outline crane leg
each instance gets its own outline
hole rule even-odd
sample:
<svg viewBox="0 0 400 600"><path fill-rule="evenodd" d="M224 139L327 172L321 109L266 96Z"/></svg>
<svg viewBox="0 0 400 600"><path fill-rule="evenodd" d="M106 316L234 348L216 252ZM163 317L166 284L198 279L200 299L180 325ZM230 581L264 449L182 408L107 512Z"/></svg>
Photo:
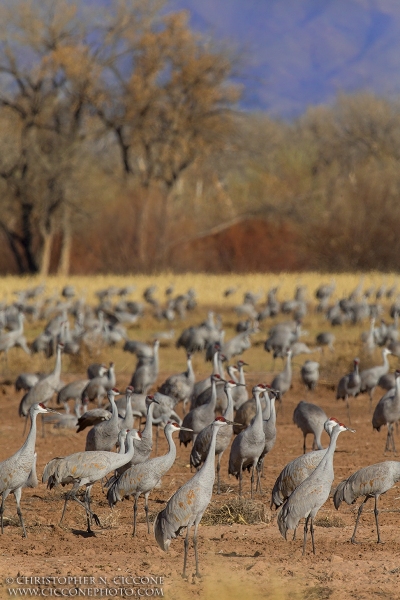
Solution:
<svg viewBox="0 0 400 600"><path fill-rule="evenodd" d="M24 522L21 509L20 506L20 501L22 492L22 488L17 488L14 492L17 508L17 513L19 517L21 525L23 532L23 537L27 538L27 533L26 531Z"/></svg>
<svg viewBox="0 0 400 600"><path fill-rule="evenodd" d="M352 544L356 544L357 543L355 539L357 529L359 520L364 507L364 505L369 498L370 497L366 496L360 506L358 510L355 526L351 540L350 540Z"/></svg>
<svg viewBox="0 0 400 600"><path fill-rule="evenodd" d="M311 521L310 526L310 530L312 542L312 547L313 553L315 556L315 546L314 535L314 531L313 518L311 518L310 521Z"/></svg>
<svg viewBox="0 0 400 600"><path fill-rule="evenodd" d="M243 461L240 465L239 476L239 497L243 496L242 495L242 485L243 471L242 469Z"/></svg>
<svg viewBox="0 0 400 600"><path fill-rule="evenodd" d="M305 553L307 536L308 528L309 515L305 520L304 531L303 546L303 550L302 554L304 555Z"/></svg>
<svg viewBox="0 0 400 600"><path fill-rule="evenodd" d="M303 454L307 453L306 452L306 434L303 434Z"/></svg>
<svg viewBox="0 0 400 600"><path fill-rule="evenodd" d="M253 463L251 474L251 499L253 499L253 492L254 476L254 472L255 468Z"/></svg>
<svg viewBox="0 0 400 600"><path fill-rule="evenodd" d="M221 493L220 488L220 468L221 454L218 455L217 466L217 494L219 494Z"/></svg>
<svg viewBox="0 0 400 600"><path fill-rule="evenodd" d="M348 417L349 425L351 425L350 408L348 397L346 399L347 409L347 413Z"/></svg>
<svg viewBox="0 0 400 600"><path fill-rule="evenodd" d="M5 490L2 495L2 499L0 509L0 521L1 531L2 535L4 533L3 524L3 517L4 511L5 501L9 493L9 491Z"/></svg>
<svg viewBox="0 0 400 600"><path fill-rule="evenodd" d="M150 534L149 516L148 501L148 494L146 494L145 497L145 507L146 519L148 534Z"/></svg>
<svg viewBox="0 0 400 600"><path fill-rule="evenodd" d="M292 541L295 541L296 539L297 526L294 530L293 537L292 536Z"/></svg>
<svg viewBox="0 0 400 600"><path fill-rule="evenodd" d="M138 508L137 507L138 497L135 495L133 511L134 513L133 527L133 531L132 536L134 537L136 532L136 528L137 512Z"/></svg>
<svg viewBox="0 0 400 600"><path fill-rule="evenodd" d="M193 540L195 559L196 570L195 575L196 577L201 578L201 575L199 571L198 550L197 544L198 540L197 531L198 533L198 524L200 524L196 522L194 528L194 536Z"/></svg>
<svg viewBox="0 0 400 600"><path fill-rule="evenodd" d="M375 501L374 512L376 524L377 534L377 543L383 543L380 536L380 531L378 517L379 513L378 506L378 501L379 495L378 495L376 496L375 497Z"/></svg>
<svg viewBox="0 0 400 600"><path fill-rule="evenodd" d="M191 525L187 525L187 531L186 536L184 542L184 561L182 577L186 580L186 571L187 559L189 544L189 535L191 527Z"/></svg>
<svg viewBox="0 0 400 600"><path fill-rule="evenodd" d="M264 459L264 457L261 461L261 464L257 463L257 476L256 493L259 489L260 494L262 494L261 478L263 469Z"/></svg>
<svg viewBox="0 0 400 600"><path fill-rule="evenodd" d="M394 429L393 422L390 426L390 431L391 443L393 452L395 455L397 454L395 446L394 433Z"/></svg>

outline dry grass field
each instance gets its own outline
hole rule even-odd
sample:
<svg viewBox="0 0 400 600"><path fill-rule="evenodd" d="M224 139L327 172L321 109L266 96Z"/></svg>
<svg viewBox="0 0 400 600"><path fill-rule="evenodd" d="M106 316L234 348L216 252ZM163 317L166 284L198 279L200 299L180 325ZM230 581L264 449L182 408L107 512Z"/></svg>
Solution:
<svg viewBox="0 0 400 600"><path fill-rule="evenodd" d="M400 570L399 513L399 486L381 498L381 531L384 544L376 544L372 501L366 506L359 529L359 546L349 543L358 506L343 506L337 512L330 499L318 514L316 530L316 556L308 545L306 555L302 556L302 531L296 541L284 541L279 534L275 514L269 507L272 486L283 465L302 452L302 434L292 422L293 409L301 399L316 403L329 415L347 423L346 404L335 401L335 388L340 377L351 369L352 358L359 355L362 368L381 362L381 349L369 354L363 348L360 337L369 327L369 321L332 328L323 314L315 312L315 289L322 283L329 283L333 276L314 273L232 276L166 274L152 277L72 277L67 280L48 278L45 296L57 295L65 284L73 284L79 298L82 294L89 304L96 305L95 291L110 286L136 285L136 289L128 298L143 301L142 292L151 284L157 285L156 298L165 303L164 289L172 283L175 287L174 294L184 293L190 288L196 289L198 305L183 321L166 322L155 319L151 306L146 305L144 317L128 330L129 339L151 341L156 333L174 329L174 338L161 344L159 384L169 375L185 370L185 352L175 347L175 341L185 327L199 324L211 310L220 315L226 339L232 338L239 317L234 309L242 302L245 291L262 292L259 307L263 305L268 289L279 284L278 300L291 299L297 285L306 285L309 310L302 323L304 342L314 347L316 333L332 330L336 336L335 351L297 356L293 361L293 388L283 397L283 410L277 413L277 443L266 459L262 495L256 494L254 503L250 502L248 475L244 479L244 503L237 502L238 482L227 475L228 456L224 454L222 469L223 488L220 496L214 495L199 531L200 566L204 578L182 581L183 537L173 541L169 553L163 554L145 528L142 499L139 506L140 522L136 539L131 537L132 501L123 501L110 512L100 485L93 487L93 502L102 524L91 537L86 533L83 512L79 506L69 506L63 527L58 526L62 508L63 490L48 491L43 484L23 492L22 505L29 537L22 539L12 495L7 499L4 535L0 537L0 598L10 598L9 588L47 587L43 585L16 584L17 577L93 577L99 586L100 577L106 578L109 588L121 588L121 577L136 576L164 577L163 596L172 599L198 598L223 600L245 598L312 600L340 599L398 598ZM7 367L0 356L0 411L0 461L9 456L22 445L23 422L18 418L17 411L22 392L17 393L12 385L16 377L22 371L52 371L54 358L46 359L43 354L28 356L18 347L9 352ZM368 397L361 395L351 400L353 425L357 434L343 433L339 438L334 460L336 483L360 467L384 460L383 451L386 433L372 431ZM83 352L79 357L63 356L62 378L66 382L83 377L88 363L96 361L115 361L118 387L124 390L135 367L135 357L118 345ZM252 347L245 352L248 389L260 381L269 383L282 366L282 361L265 352L263 345L271 325L291 317L282 315L260 322L260 332L252 337ZM86 434L57 430L49 427L44 438L37 435L38 478L49 458L83 450ZM189 460L190 448L179 447L174 467L150 497L150 512L153 517L177 488L190 477ZM305 391L299 376L300 367L308 357L321 363L320 381L314 393ZM0 299L8 303L15 300L14 292L42 283L38 280L7 277L0 280ZM331 303L351 293L360 282L360 274L334 275L336 287ZM370 273L362 279L362 288L396 285L398 276ZM198 380L208 375L211 367L200 353L194 356L194 367ZM26 335L30 343L43 328L45 321L31 323L27 318ZM395 298L381 300L383 318L390 322L389 309ZM193 572L194 560L192 546L189 557L189 573ZM398 358L390 356L391 372L398 366ZM154 585L141 586L148 589L147 596L154 595ZM224 290L237 287L232 295L224 298ZM377 389L373 400L377 402L384 391ZM162 438L160 453L166 452L166 442ZM326 446L329 440L324 433L323 442ZM139 597L137 586L132 596ZM368 301L375 302L373 294Z"/></svg>

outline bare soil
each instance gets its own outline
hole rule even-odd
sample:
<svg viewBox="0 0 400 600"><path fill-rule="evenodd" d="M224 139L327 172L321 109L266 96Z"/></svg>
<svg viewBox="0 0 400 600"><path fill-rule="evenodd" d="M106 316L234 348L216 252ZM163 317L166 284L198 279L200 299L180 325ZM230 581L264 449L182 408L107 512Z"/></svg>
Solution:
<svg viewBox="0 0 400 600"><path fill-rule="evenodd" d="M293 388L285 396L277 421L278 433L276 446L266 458L262 494L255 497L266 505L266 523L246 524L243 520L232 525L202 525L199 531L199 555L202 580L194 579L194 557L191 545L189 559L189 580L181 579L183 560L183 538L174 540L168 553L162 552L156 544L152 532L147 534L142 499L139 507L140 521L137 537L132 538L132 501L121 502L111 512L99 483L93 489L93 506L102 523L93 536L87 534L84 511L76 504L69 506L62 526L59 525L65 490L48 491L41 482L36 489L23 490L22 506L29 537L23 540L16 513L13 495L6 502L4 535L0 537L1 550L0 563L1 584L0 598L10 598L9 588L40 587L33 585L16 585L17 576L94 577L98 588L100 577L107 578L109 588L123 588L120 577L135 576L164 577L163 592L165 598L295 598L311 600L334 598L349 599L400 598L399 490L397 485L380 500L380 521L383 544L377 545L372 500L366 505L358 531L359 545L352 545L350 541L358 505L343 506L337 512L330 499L320 511L315 533L316 555L312 555L310 539L303 557L301 527L296 541L285 541L279 534L275 514L269 511L270 493L275 480L285 463L302 453L302 434L292 422L293 407L302 399L317 403L331 416L347 423L345 403L336 401L332 386L321 384L313 394L305 392L296 372ZM367 395L352 399L352 424L357 434L345 433L340 434L334 459L336 483L362 466L382 461L386 431L373 432ZM16 414L20 397L10 385L4 385L0 390L1 425L0 430L0 461L21 447L23 423ZM38 475L40 479L45 464L53 457L66 455L84 448L86 432L60 431L47 427L46 437L37 437ZM150 497L150 512L154 517L174 491L191 476L189 466L189 448L178 447L177 462ZM228 455L224 455L222 471L224 490L220 496L214 495L212 504L224 505L236 497L238 482L227 474ZM271 373L250 373L248 377L249 387L260 381L269 381ZM246 498L250 497L250 480L245 474ZM166 443L162 434L159 453L166 451ZM117 382L121 388L129 382L126 375ZM135 597L139 588L154 589L154 584L136 586ZM62 585L45 586L41 588L66 588ZM14 578L14 584L8 584L5 578ZM324 433L323 440L326 446L329 440ZM381 397L377 389L375 396L376 401ZM161 373L160 381L169 374ZM309 435L308 448L312 441Z"/></svg>

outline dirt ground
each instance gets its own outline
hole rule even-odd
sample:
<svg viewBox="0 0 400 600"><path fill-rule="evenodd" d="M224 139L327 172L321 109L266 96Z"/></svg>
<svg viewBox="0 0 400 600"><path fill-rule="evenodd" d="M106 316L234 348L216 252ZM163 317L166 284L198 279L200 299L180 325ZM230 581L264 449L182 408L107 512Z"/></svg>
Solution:
<svg viewBox="0 0 400 600"><path fill-rule="evenodd" d="M343 506L337 512L330 499L321 510L315 534L317 552L314 557L308 544L306 555L302 557L302 530L295 541L286 541L280 536L276 521L276 514L269 511L270 493L276 477L287 462L302 453L302 434L292 422L293 409L301 398L317 403L331 416L347 423L345 403L336 401L334 390L321 384L313 394L306 394L296 371L293 388L283 398L283 412L278 413L276 446L266 458L263 495L255 497L267 506L267 523L200 526L199 553L202 580L193 579L194 559L192 545L189 557L189 581L181 579L183 560L183 538L172 541L169 553L162 552L156 544L152 533L147 534L142 499L139 508L141 518L136 539L132 537L132 501L121 501L111 513L99 483L93 489L94 507L102 523L93 536L86 534L83 510L76 504L68 507L63 526L59 526L63 500L63 490L48 491L41 482L36 489L23 490L22 506L29 537L23 540L16 515L14 498L10 495L6 503L4 535L0 539L1 598L24 594L22 588L39 588L43 596L79 597L77 588L85 589L85 595L96 597L130 595L134 597L163 595L169 599L216 598L320 599L337 598L343 599L400 598L399 490L397 485L380 500L380 525L384 544L377 545L372 501L366 506L358 532L359 545L350 544L357 506ZM373 432L367 395L352 400L352 424L357 433L341 433L334 459L336 483L362 466L382 461L386 432ZM0 390L1 425L0 430L0 460L9 456L22 445L23 422L16 416L20 397L10 385L4 385ZM45 439L38 434L37 443L39 479L45 464L52 458L84 449L86 432L58 431L48 426ZM153 516L162 509L166 500L189 476L189 448L178 447L176 463L150 497L150 511ZM214 495L212 503L223 504L236 497L238 482L227 474L228 454L223 457L222 472L225 492L218 497ZM249 388L259 381L269 382L271 374L249 372L248 376ZM36 586L29 577L58 577L55 583L40 582ZM79 583L63 582L65 577L93 577ZM127 385L129 379L125 376L116 378L119 388ZM138 585L132 585L132 576L145 578L153 576L156 580L135 580ZM245 474L245 492L249 499L250 480ZM160 453L165 451L166 443L162 435ZM324 445L328 443L327 435L323 434ZM169 374L161 372L160 381ZM377 390L375 396L378 401L381 392ZM204 376L209 368L204 365Z"/></svg>

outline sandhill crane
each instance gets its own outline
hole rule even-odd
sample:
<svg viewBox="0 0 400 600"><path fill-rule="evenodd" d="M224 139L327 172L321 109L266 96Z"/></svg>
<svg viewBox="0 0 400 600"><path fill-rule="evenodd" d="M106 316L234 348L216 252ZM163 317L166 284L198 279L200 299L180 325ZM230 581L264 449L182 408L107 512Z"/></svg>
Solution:
<svg viewBox="0 0 400 600"><path fill-rule="evenodd" d="M135 537L136 529L137 507L138 499L142 493L145 499L145 509L148 534L150 531L148 512L148 499L151 492L157 485L172 466L176 457L176 447L172 437L173 433L183 428L174 422L170 422L165 425L164 431L168 444L169 450L167 454L130 467L116 480L110 486L107 494L107 498L110 506L112 507L119 501L130 496L134 496L134 508L133 535Z"/></svg>
<svg viewBox="0 0 400 600"><path fill-rule="evenodd" d="M348 478L339 484L334 494L334 505L337 510L340 506L341 502L344 501L348 504L352 504L360 497L365 497L358 510L355 526L351 540L353 544L357 543L355 539L358 523L365 504L369 498L374 498L375 502L374 511L377 534L377 542L382 543L380 535L378 516L379 515L378 504L379 496L385 493L395 485L400 479L400 462L396 461L387 461L365 467L357 471Z"/></svg>
<svg viewBox="0 0 400 600"><path fill-rule="evenodd" d="M306 437L309 433L314 435L312 450L322 450L323 448L321 442L321 435L324 428L324 425L328 418L325 412L318 406L314 404L301 401L296 407L293 414L293 422L303 431L303 453L306 453Z"/></svg>
<svg viewBox="0 0 400 600"><path fill-rule="evenodd" d="M192 364L191 354L187 352L187 370L182 373L170 376L159 388L159 392L168 396L175 398L177 402L182 401L183 403L183 410L186 411L186 406L190 400L193 391L195 380L195 376Z"/></svg>
<svg viewBox="0 0 400 600"><path fill-rule="evenodd" d="M335 335L331 332L320 332L316 337L316 341L317 345L321 347L323 353L324 346L327 346L332 353L334 352L334 347L333 345L335 341Z"/></svg>
<svg viewBox="0 0 400 600"><path fill-rule="evenodd" d="M79 380L71 382L66 385L59 390L57 397L57 404L62 404L68 414L69 410L68 400L73 399L76 404L81 402L82 395L84 391L87 387L91 380L89 378L87 379ZM102 364L99 369L99 377L103 377L108 369Z"/></svg>
<svg viewBox="0 0 400 600"><path fill-rule="evenodd" d="M219 350L215 350L212 361L213 365L212 371L211 375L206 378L195 383L194 386L192 398L191 408L194 408L196 405L196 401L198 396L207 389L211 387L211 379L213 375L218 374L224 380L224 371L221 358L221 354Z"/></svg>
<svg viewBox="0 0 400 600"><path fill-rule="evenodd" d="M380 387L386 390L392 390L395 386L395 373L388 373L384 375L383 375L379 378L378 385Z"/></svg>
<svg viewBox="0 0 400 600"><path fill-rule="evenodd" d="M300 322L288 322L283 323L279 323L269 330L269 336L264 345L264 349L269 352L273 351L274 359L279 356L285 357L287 352L293 343L298 341L300 333L301 326Z"/></svg>
<svg viewBox="0 0 400 600"><path fill-rule="evenodd" d="M367 392L369 396L370 400L370 410L372 413L372 400L373 394L375 389L378 384L380 377L385 374L389 371L389 364L387 356L391 354L390 350L387 348L383 348L382 353L383 365L380 365L361 371L360 376L361 381L360 386L360 393Z"/></svg>
<svg viewBox="0 0 400 600"><path fill-rule="evenodd" d="M3 526L3 518L5 501L10 492L14 494L16 502L18 514L23 532L23 537L27 537L26 530L20 506L21 495L23 487L34 487L37 485L36 470L36 459L35 448L37 427L36 426L37 414L45 414L53 411L41 403L37 403L30 406L29 413L31 420L31 427L27 437L22 447L10 457L0 463L0 491L2 498L0 512L1 533L4 533Z"/></svg>
<svg viewBox="0 0 400 600"><path fill-rule="evenodd" d="M227 360L231 360L234 356L243 354L242 353L246 350L251 347L251 341L250 336L255 333L259 332L259 328L257 324L252 327L250 327L245 331L240 333L233 338L223 343L221 348L221 352L223 353Z"/></svg>
<svg viewBox="0 0 400 600"><path fill-rule="evenodd" d="M108 391L114 388L116 384L115 370L115 366L113 362L110 362L109 368L107 372L90 380L82 393L82 401L85 405L90 401L96 401L99 408L103 400L106 396Z"/></svg>
<svg viewBox="0 0 400 600"><path fill-rule="evenodd" d="M232 391L232 395L234 403L235 410L239 409L248 399L248 393L246 388L246 384L244 368L247 364L243 360L239 360L234 368L236 370L240 373L236 379L235 375L235 371L231 371L230 378L240 384L235 387Z"/></svg>
<svg viewBox="0 0 400 600"><path fill-rule="evenodd" d="M190 464L197 469L206 460L211 442L213 427L213 422L198 433L192 448L190 459ZM220 494L220 465L223 453L229 445L233 434L233 425L221 429L218 433L217 437L215 453L217 457L217 493ZM227 396L227 407L223 415L228 421L233 421L233 416L234 410L232 392L237 385L232 379L224 383L224 389Z"/></svg>
<svg viewBox="0 0 400 600"><path fill-rule="evenodd" d="M261 476L263 472L263 468L265 456L272 450L275 444L277 432L276 429L276 416L275 401L278 396L279 398L279 392L266 386L264 392L264 396L266 400L266 407L263 411L262 418L263 416L263 427L265 438L265 446L259 458L257 465L258 476L256 490L259 489L260 493L262 493L261 484ZM246 469L246 464L243 465Z"/></svg>
<svg viewBox="0 0 400 600"><path fill-rule="evenodd" d="M235 434L237 434L250 424L256 413L256 408L255 393L257 386L252 387L252 397L241 405L237 410L235 416L235 423L233 429ZM264 410L266 406L266 402L264 397L260 398L262 409Z"/></svg>
<svg viewBox="0 0 400 600"><path fill-rule="evenodd" d="M220 428L229 425L226 419L222 416L216 418L213 424L213 433L207 458L203 465L188 482L178 489L168 502L166 506L157 516L154 522L154 532L156 541L162 550L167 551L172 539L176 538L182 528L186 527L187 531L184 546L184 556L183 577L186 578L186 569L190 530L194 524L194 536L193 540L196 566L196 576L200 578L197 545L197 532L200 521L211 499L215 477L214 460L217 434Z"/></svg>
<svg viewBox="0 0 400 600"><path fill-rule="evenodd" d="M149 458L152 451L153 443L153 414L154 408L158 405L158 401L151 395L146 397L147 414L145 427L141 432L141 440L139 444L134 442L135 452L132 458L117 470L116 477L120 476L126 470L132 466L146 462Z"/></svg>
<svg viewBox="0 0 400 600"><path fill-rule="evenodd" d="M134 388L135 393L147 393L150 388L157 380L159 368L159 340L155 340L153 346L153 355L151 358L139 359L131 379L130 385Z"/></svg>
<svg viewBox="0 0 400 600"><path fill-rule="evenodd" d="M40 379L40 378L44 376L37 373L31 373L25 372L27 373L20 373L17 378L15 382L15 388L17 392L21 390L29 391Z"/></svg>
<svg viewBox="0 0 400 600"><path fill-rule="evenodd" d="M307 360L302 366L300 372L302 380L305 385L309 390L313 391L318 383L319 377L319 363L315 361Z"/></svg>
<svg viewBox="0 0 400 600"><path fill-rule="evenodd" d="M354 366L353 371L342 377L339 381L337 388L336 396L336 400L341 399L346 401L349 423L351 424L350 414L349 397L350 396L356 397L360 392L360 387L361 381L359 371L359 360L360 359L356 358L352 361Z"/></svg>
<svg viewBox="0 0 400 600"><path fill-rule="evenodd" d="M387 425L387 437L386 441L385 452L393 450L394 453L396 453L393 431L393 424L397 422L400 418L400 371L396 369L395 376L395 388L387 392L380 400L375 408L372 419L373 428L379 432L382 425Z"/></svg>
<svg viewBox="0 0 400 600"><path fill-rule="evenodd" d="M265 386L261 384L253 388L256 405L256 413L254 418L248 427L239 433L233 441L230 452L228 472L239 479L239 496L242 496L242 485L243 469L248 465L252 468L251 475L251 498L253 498L253 493L254 473L259 459L265 447L265 436L263 428L263 420L262 409L260 399L260 394L264 392Z"/></svg>
<svg viewBox="0 0 400 600"><path fill-rule="evenodd" d="M280 391L280 399L282 399L283 395L290 389L292 380L292 375L291 360L292 352L289 348L286 353L286 361L285 366L282 372L275 376L271 384L271 388Z"/></svg>
<svg viewBox="0 0 400 600"><path fill-rule="evenodd" d="M296 529L301 518L305 518L303 549L303 556L305 553L309 520L313 552L315 555L314 529L313 522L315 517L319 510L329 497L332 484L334 479L333 458L337 440L339 434L344 431L355 431L342 424L336 424L332 430L329 446L324 456L319 464L307 479L306 479L298 486L284 503L277 519L279 529L282 536L286 539L287 529Z"/></svg>
<svg viewBox="0 0 400 600"><path fill-rule="evenodd" d="M130 460L134 454L134 440L140 440L141 436L137 430L132 430L128 432L126 440L128 445L127 451L123 454L105 451L87 451L75 453L66 457L53 459L46 465L43 473L42 482L47 483L47 487L50 489L60 484L64 486L73 482L73 488L67 493L60 522L62 522L65 512L68 500L74 500L84 507L87 519L87 532L92 533L90 521L92 516L98 526L100 523L98 517L90 509L90 490L94 483L100 480L112 471L116 470ZM83 504L76 496L76 493L81 486L86 486L85 500Z"/></svg>
<svg viewBox="0 0 400 600"><path fill-rule="evenodd" d="M194 442L198 433L208 425L212 423L215 417L215 410L217 398L217 388L216 390L217 382L221 382L221 377L216 374L212 376L212 392L209 400L207 403L193 409L186 414L183 420L182 425L187 429L191 429L193 433L184 432L184 430L180 431L179 436L180 443L187 446L190 441Z"/></svg>
<svg viewBox="0 0 400 600"><path fill-rule="evenodd" d="M7 332L0 335L0 352L4 352L5 358L5 363L7 364L8 351L12 348L17 345L21 346L27 354L32 354L28 347L25 338L23 334L23 330L24 316L22 312L17 312L17 319L18 325L16 329Z"/></svg>
<svg viewBox="0 0 400 600"><path fill-rule="evenodd" d="M87 433L85 449L87 451L111 451L117 442L119 430L118 417L118 410L115 403L115 397L120 394L119 389L114 388L108 391L107 396L112 408L111 419L102 421L95 426Z"/></svg>
<svg viewBox="0 0 400 600"><path fill-rule="evenodd" d="M270 507L279 508L290 495L316 468L326 453L326 449L322 449L309 452L294 459L287 464L281 472L276 480L272 491ZM330 435L333 427L340 422L335 418L331 417L324 424L325 431Z"/></svg>
<svg viewBox="0 0 400 600"><path fill-rule="evenodd" d="M19 406L19 415L27 417L30 406L39 402L45 405L50 401L57 390L60 383L61 365L61 357L63 348L63 344L58 344L57 349L56 360L54 370L48 375L36 383L23 397Z"/></svg>

